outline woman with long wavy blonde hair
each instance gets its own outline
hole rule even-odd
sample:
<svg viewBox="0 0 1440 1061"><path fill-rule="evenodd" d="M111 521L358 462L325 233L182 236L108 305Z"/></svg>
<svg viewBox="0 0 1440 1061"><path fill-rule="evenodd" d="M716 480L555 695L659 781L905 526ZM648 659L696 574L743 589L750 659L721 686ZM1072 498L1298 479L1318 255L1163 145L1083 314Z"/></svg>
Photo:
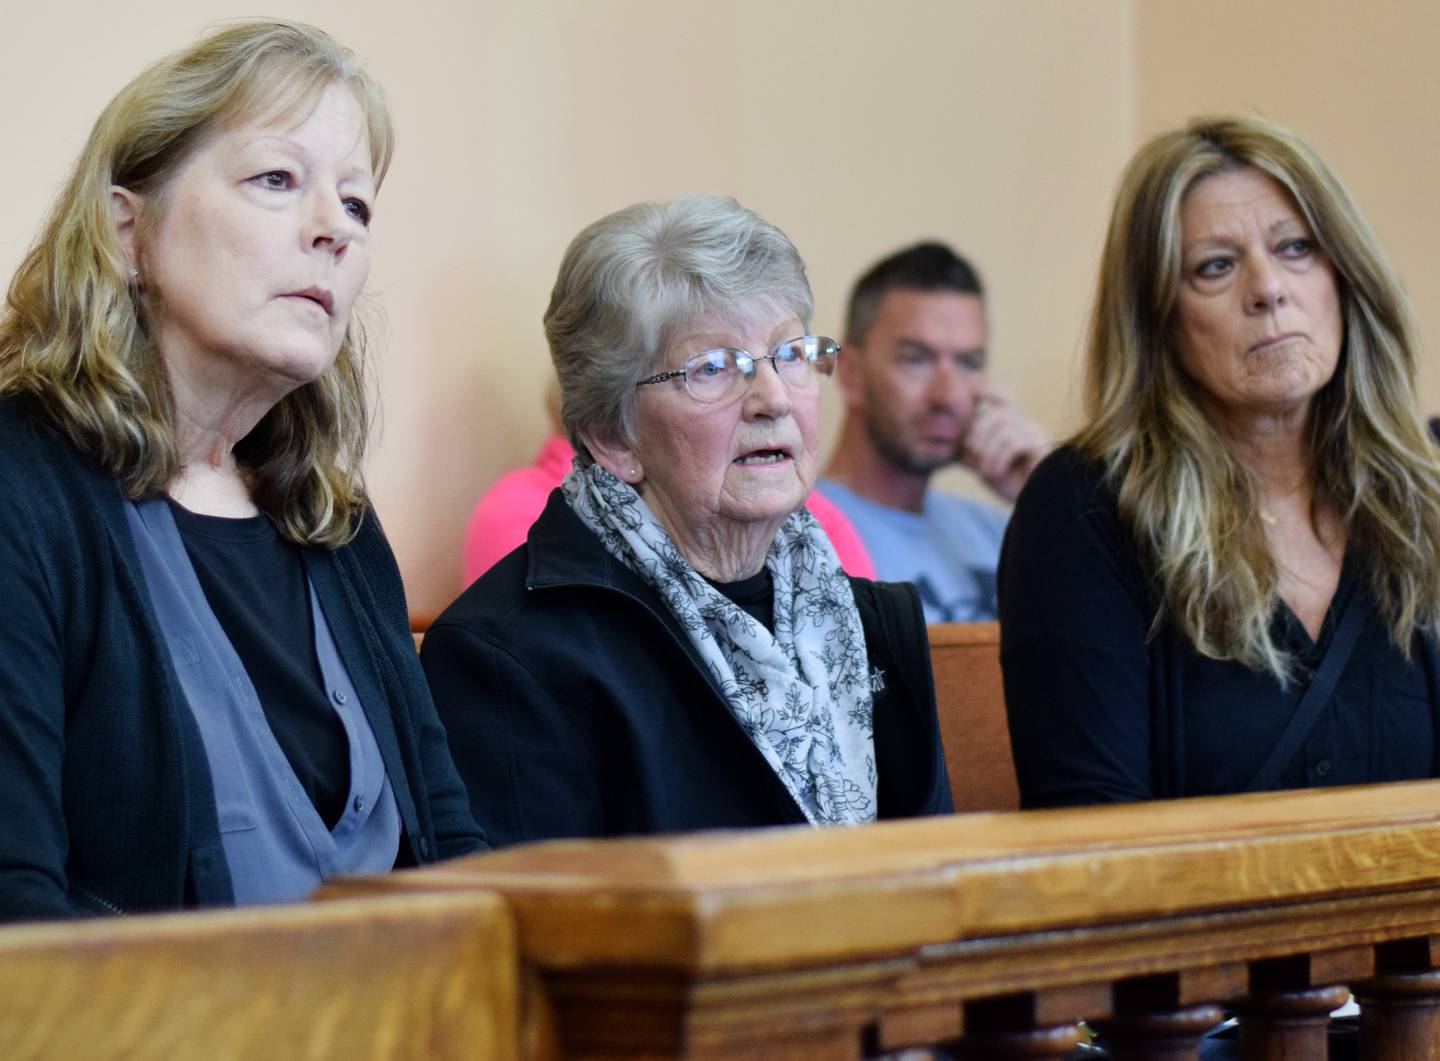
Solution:
<svg viewBox="0 0 1440 1061"><path fill-rule="evenodd" d="M1087 352L1087 427L1038 469L1017 504L1001 562L1000 595L1005 689L1023 801L1029 807L1430 777L1438 765L1436 634L1440 621L1440 470L1415 394L1416 346L1405 298L1372 233L1343 186L1309 147L1285 130L1252 118L1199 119L1140 148L1121 181L1106 241Z"/></svg>
<svg viewBox="0 0 1440 1061"><path fill-rule="evenodd" d="M0 808L0 921L296 900L332 876L422 862L483 847L412 648L398 569L366 499L360 467L366 432L362 332L351 314L369 271L368 226L394 143L384 96L347 51L320 30L290 22L238 22L154 64L123 89L101 115L41 235L13 278L0 322Z"/></svg>

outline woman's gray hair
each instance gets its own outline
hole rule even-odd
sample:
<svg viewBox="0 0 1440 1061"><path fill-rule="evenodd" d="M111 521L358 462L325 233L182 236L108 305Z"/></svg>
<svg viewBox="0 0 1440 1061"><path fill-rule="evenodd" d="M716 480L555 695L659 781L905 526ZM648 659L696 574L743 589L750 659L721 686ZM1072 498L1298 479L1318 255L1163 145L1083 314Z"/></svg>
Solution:
<svg viewBox="0 0 1440 1061"><path fill-rule="evenodd" d="M709 315L734 315L744 320L773 307L792 311L807 329L813 313L813 299L802 258L786 234L731 198L712 195L690 195L667 202L635 204L608 215L585 228L566 250L543 322L562 393L562 422L583 463L592 461L582 435L623 442L633 439L636 383L652 370L674 336Z"/></svg>

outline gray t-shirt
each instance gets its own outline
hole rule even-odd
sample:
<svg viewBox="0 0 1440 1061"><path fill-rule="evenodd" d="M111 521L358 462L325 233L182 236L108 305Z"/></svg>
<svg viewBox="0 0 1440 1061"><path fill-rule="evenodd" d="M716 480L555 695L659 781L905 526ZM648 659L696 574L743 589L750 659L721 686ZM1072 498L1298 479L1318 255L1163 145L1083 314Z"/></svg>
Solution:
<svg viewBox="0 0 1440 1061"><path fill-rule="evenodd" d="M928 492L922 513L914 513L885 506L863 498L836 482L826 479L820 482L817 489L845 513L862 539L882 581L913 581L920 593L927 622L974 622L996 620L996 571L1008 514L993 506L936 491Z"/></svg>

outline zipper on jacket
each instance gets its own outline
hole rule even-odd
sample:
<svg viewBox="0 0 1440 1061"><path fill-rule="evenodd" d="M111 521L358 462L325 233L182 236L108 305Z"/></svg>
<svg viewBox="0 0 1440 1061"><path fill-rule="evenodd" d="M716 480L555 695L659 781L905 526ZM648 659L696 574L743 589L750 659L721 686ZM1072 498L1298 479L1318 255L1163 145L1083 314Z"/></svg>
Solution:
<svg viewBox="0 0 1440 1061"><path fill-rule="evenodd" d="M120 917L128 916L126 911L112 902L83 888L77 887L72 887L71 891L73 895L84 900L95 909L95 912Z"/></svg>

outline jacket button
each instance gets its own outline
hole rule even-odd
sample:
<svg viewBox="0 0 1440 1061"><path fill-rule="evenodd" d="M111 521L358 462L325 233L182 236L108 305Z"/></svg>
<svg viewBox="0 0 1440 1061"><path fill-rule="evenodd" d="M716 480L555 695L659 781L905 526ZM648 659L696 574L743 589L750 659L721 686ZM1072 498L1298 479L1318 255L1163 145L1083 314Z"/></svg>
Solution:
<svg viewBox="0 0 1440 1061"><path fill-rule="evenodd" d="M363 811L365 806L365 802L362 796L357 795L353 801L353 810L358 813Z"/></svg>
<svg viewBox="0 0 1440 1061"><path fill-rule="evenodd" d="M1333 766L1329 760L1323 759L1317 762L1314 768L1315 775L1322 778L1328 776Z"/></svg>
<svg viewBox="0 0 1440 1061"><path fill-rule="evenodd" d="M346 704L348 699L347 694L342 690L337 689L333 691L332 696L335 702L340 705Z"/></svg>

